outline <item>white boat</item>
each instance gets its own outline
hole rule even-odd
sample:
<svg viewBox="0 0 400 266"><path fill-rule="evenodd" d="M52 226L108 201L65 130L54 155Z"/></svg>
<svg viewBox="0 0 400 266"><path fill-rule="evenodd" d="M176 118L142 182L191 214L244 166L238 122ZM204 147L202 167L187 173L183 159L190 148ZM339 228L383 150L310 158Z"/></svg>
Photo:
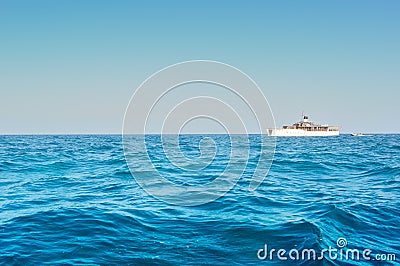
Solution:
<svg viewBox="0 0 400 266"><path fill-rule="evenodd" d="M362 133L351 133L351 136L366 136Z"/></svg>
<svg viewBox="0 0 400 266"><path fill-rule="evenodd" d="M290 126L284 126L281 128L277 128L267 129L268 136L291 136L295 137L304 136L339 136L339 127L337 126L319 125L309 121L308 116L304 115L302 121L295 123Z"/></svg>

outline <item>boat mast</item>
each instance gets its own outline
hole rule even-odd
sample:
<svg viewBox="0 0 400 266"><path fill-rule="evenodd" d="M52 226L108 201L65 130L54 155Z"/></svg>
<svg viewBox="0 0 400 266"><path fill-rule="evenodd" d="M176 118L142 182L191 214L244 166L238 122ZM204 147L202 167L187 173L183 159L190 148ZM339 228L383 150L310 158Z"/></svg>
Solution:
<svg viewBox="0 0 400 266"><path fill-rule="evenodd" d="M302 122L308 122L308 116L304 115L304 110L302 113Z"/></svg>

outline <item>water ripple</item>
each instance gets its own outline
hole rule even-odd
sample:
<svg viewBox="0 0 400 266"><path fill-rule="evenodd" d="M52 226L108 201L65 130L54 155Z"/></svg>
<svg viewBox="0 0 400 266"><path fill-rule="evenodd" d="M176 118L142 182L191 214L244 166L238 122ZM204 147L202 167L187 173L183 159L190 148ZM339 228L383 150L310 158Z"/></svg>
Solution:
<svg viewBox="0 0 400 266"><path fill-rule="evenodd" d="M268 176L256 191L247 190L259 157L257 139L250 139L250 158L243 176L232 190L214 202L195 207L172 206L160 201L143 191L132 178L124 159L120 136L77 136L0 136L0 264L11 265L63 264L152 265L231 265L258 264L257 251L267 243L271 248L298 249L314 248L317 252L330 246L335 247L338 237L346 237L349 248L370 249L377 253L395 253L399 259L400 227L399 221L400 211L400 135L376 135L357 138L344 135L336 138L278 138L275 159ZM223 171L229 161L229 143L227 136L214 136L217 145L216 158L204 168L183 176L159 152L159 135L148 138L157 167L173 180L188 185L198 185L211 180ZM181 135L181 150L189 157L199 157L196 136ZM333 265L345 263L325 256L322 261L313 261L317 265ZM367 261L345 261L349 265L368 265ZM291 261L297 265L309 265L310 261ZM281 265L282 261L274 260L268 264ZM137 169L143 171L140 162L138 157Z"/></svg>

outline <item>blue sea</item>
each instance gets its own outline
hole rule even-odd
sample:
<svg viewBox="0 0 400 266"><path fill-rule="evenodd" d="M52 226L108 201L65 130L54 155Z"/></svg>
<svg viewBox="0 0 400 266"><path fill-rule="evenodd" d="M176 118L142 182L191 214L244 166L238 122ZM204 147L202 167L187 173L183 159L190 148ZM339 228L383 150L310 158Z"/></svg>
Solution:
<svg viewBox="0 0 400 266"><path fill-rule="evenodd" d="M121 135L12 135L0 137L0 265L61 265L79 264L102 265L335 265L400 265L400 135L373 135L358 137L343 135L338 137L278 138L273 162L267 176L255 191L247 189L256 163L248 162L242 177L225 195L211 202L197 206L186 206L167 203L147 193L132 176L125 159ZM231 143L227 135L207 135L216 143L216 155L210 165L189 175L187 183L193 185L224 170ZM172 166L160 148L160 135L146 137L149 153L157 169L182 183L185 176ZM200 157L198 145L204 135L180 135L179 150L189 158ZM250 150L244 147L243 154L250 152L249 160L257 160L260 141L256 136L249 136ZM369 248L369 255L358 260L340 257L340 253L356 249L362 252ZM312 248L321 259L297 258L295 250L301 253ZM336 257L321 251L337 249ZM141 163L142 157L136 157L139 172Z"/></svg>

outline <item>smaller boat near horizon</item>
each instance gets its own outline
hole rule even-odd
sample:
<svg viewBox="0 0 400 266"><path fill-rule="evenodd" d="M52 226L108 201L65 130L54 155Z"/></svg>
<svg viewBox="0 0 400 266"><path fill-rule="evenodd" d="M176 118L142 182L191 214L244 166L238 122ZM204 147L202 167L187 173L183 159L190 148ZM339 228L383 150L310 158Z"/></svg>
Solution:
<svg viewBox="0 0 400 266"><path fill-rule="evenodd" d="M351 133L351 136L366 136L362 133Z"/></svg>

